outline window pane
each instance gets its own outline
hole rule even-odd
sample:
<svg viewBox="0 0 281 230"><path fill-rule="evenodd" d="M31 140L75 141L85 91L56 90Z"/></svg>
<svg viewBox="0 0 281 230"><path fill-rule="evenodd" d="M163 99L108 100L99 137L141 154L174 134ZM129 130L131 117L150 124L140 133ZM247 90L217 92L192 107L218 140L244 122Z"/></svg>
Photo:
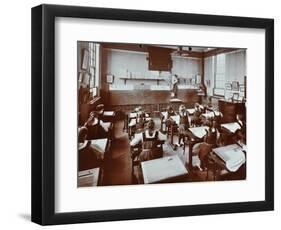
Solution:
<svg viewBox="0 0 281 230"><path fill-rule="evenodd" d="M220 54L216 56L216 60L215 71L215 88L222 89L226 88L225 87L225 54Z"/></svg>

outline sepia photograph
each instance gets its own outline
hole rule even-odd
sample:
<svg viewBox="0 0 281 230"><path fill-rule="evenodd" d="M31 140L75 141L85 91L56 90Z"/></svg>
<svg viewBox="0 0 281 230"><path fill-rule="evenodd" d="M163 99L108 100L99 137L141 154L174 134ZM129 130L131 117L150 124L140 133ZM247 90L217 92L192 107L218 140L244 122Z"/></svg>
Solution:
<svg viewBox="0 0 281 230"><path fill-rule="evenodd" d="M78 187L84 187L165 183L184 183L212 181L246 180L246 104L245 89L238 92L239 85L246 86L246 49L240 48L228 48L166 45L109 43L78 41L77 45L78 129L78 152Z"/></svg>

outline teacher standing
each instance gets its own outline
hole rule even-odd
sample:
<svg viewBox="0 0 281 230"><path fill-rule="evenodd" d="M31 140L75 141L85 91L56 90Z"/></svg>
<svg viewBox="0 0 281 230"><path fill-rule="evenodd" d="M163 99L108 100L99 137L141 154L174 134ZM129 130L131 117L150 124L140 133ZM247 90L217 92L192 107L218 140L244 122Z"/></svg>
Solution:
<svg viewBox="0 0 281 230"><path fill-rule="evenodd" d="M178 88L178 77L175 73L173 76L172 74L172 96L173 98L177 98Z"/></svg>

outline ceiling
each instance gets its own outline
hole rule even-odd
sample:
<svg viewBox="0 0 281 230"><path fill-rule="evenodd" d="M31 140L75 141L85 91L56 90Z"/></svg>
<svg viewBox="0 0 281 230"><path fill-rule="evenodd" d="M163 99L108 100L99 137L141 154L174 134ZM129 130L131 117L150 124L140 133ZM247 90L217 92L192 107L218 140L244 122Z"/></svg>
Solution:
<svg viewBox="0 0 281 230"><path fill-rule="evenodd" d="M215 48L204 47L190 46L180 46L182 47L182 50L189 51L189 48L191 47L191 51L198 52L205 52L215 49ZM178 46L170 46L154 45L157 47L169 48L177 50L180 47Z"/></svg>

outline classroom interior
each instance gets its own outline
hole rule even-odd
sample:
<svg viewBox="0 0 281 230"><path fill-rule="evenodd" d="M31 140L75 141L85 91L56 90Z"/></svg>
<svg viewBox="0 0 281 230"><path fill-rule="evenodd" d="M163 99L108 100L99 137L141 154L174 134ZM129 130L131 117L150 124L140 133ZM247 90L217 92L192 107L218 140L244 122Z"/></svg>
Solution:
<svg viewBox="0 0 281 230"><path fill-rule="evenodd" d="M203 47L170 45L111 43L77 41L77 107L78 115L77 162L77 187L84 187L170 183L210 182L246 179L246 101L246 48Z"/></svg>

